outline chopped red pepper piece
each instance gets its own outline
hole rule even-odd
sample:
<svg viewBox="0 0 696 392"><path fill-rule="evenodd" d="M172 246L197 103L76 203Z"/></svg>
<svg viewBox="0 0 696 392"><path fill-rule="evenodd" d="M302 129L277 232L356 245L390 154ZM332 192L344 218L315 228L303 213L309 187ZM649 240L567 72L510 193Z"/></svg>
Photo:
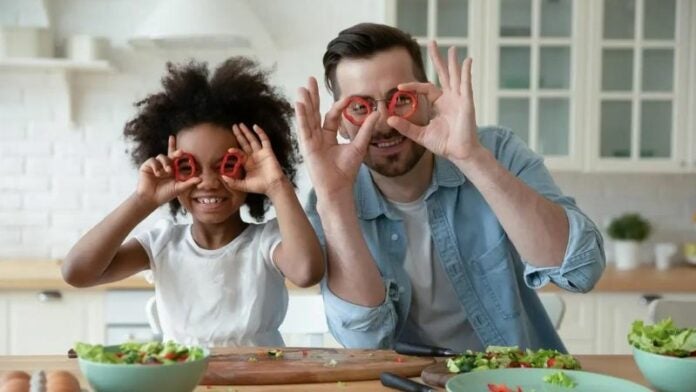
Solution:
<svg viewBox="0 0 696 392"><path fill-rule="evenodd" d="M220 174L228 177L238 179L242 177L242 172L245 156L242 152L237 151L233 151L227 153L223 158L222 163L220 167Z"/></svg>
<svg viewBox="0 0 696 392"><path fill-rule="evenodd" d="M395 360L395 362L402 363L404 362L404 359L401 357L396 357Z"/></svg>
<svg viewBox="0 0 696 392"><path fill-rule="evenodd" d="M183 153L180 157L176 158L174 162L174 175L176 181L185 181L195 176L196 174L196 168L195 159L192 154L187 153Z"/></svg>
<svg viewBox="0 0 696 392"><path fill-rule="evenodd" d="M556 359L555 358L551 358L547 360L547 367L550 368L554 368L556 363Z"/></svg>

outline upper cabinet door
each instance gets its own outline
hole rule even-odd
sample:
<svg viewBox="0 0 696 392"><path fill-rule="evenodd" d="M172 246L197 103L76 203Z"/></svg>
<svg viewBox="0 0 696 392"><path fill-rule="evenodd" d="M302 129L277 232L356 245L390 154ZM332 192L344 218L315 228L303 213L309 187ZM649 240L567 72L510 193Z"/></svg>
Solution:
<svg viewBox="0 0 696 392"><path fill-rule="evenodd" d="M546 157L546 163L551 169L566 170L578 170L582 168L583 139L579 127L581 106L583 67L583 37L579 30L585 13L582 0L499 0L488 2L487 17L488 54L487 83L486 120L510 128L536 152Z"/></svg>
<svg viewBox="0 0 696 392"><path fill-rule="evenodd" d="M478 109L483 102L482 81L481 75L485 68L482 50L484 46L484 22L482 0L386 0L386 7L387 23L410 33L420 44L422 57L429 80L439 85L435 69L428 55L427 48L428 41L433 40L437 42L440 55L446 61L448 48L454 46L457 50L457 55L460 62L469 57L473 58L472 80L475 104Z"/></svg>
<svg viewBox="0 0 696 392"><path fill-rule="evenodd" d="M597 130L591 144L590 168L594 170L647 171L680 171L688 169L687 154L687 113L688 89L684 82L688 80L688 63L689 5L687 1L673 0L597 0L592 3L593 20L601 20L593 34L591 53L593 60L593 90L589 97L590 118L594 119L593 128Z"/></svg>

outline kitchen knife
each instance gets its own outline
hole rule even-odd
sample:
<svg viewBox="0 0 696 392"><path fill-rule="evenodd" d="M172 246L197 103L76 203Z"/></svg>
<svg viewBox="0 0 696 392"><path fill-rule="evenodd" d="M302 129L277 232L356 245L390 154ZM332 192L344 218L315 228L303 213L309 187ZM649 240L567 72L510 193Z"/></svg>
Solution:
<svg viewBox="0 0 696 392"><path fill-rule="evenodd" d="M448 357L459 355L458 353L450 349L443 348L434 346L414 344L408 343L397 342L394 348L397 353L405 355L420 356Z"/></svg>
<svg viewBox="0 0 696 392"><path fill-rule="evenodd" d="M380 381L384 386L406 392L435 392L434 389L424 384L419 383L393 373L387 372L382 372L380 375Z"/></svg>

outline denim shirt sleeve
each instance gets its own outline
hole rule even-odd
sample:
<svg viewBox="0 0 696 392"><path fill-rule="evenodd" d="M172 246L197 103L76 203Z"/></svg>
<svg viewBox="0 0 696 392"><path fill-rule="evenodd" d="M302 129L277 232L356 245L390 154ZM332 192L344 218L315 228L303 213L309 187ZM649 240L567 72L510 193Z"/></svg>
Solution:
<svg viewBox="0 0 696 392"><path fill-rule="evenodd" d="M523 141L507 129L496 128L481 139L486 144L485 137L497 139L488 141L494 144L496 157L504 166L529 186L546 198L558 204L564 208L569 224L569 237L564 259L559 267L541 268L530 265L526 260L524 276L526 284L534 290L551 282L568 291L575 292L589 292L599 279L605 267L605 258L602 235L595 225L577 206L574 199L563 195L554 182L541 157L529 149Z"/></svg>
<svg viewBox="0 0 696 392"><path fill-rule="evenodd" d="M395 284L389 280L385 284L385 290L387 294L383 303L375 307L367 307L348 302L334 294L328 287L325 276L321 283L321 290L323 298L327 323L334 338L346 348L388 348L392 347L396 328L397 316L391 295L398 291ZM310 194L306 210L310 221L320 241L326 259L326 241L320 219L316 209L316 196L313 189Z"/></svg>

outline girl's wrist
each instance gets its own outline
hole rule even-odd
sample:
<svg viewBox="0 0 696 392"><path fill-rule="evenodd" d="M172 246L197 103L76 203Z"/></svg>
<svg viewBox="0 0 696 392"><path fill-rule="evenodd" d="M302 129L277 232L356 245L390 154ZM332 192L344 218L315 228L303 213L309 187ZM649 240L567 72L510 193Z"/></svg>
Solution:
<svg viewBox="0 0 696 392"><path fill-rule="evenodd" d="M273 203L273 199L280 197L285 194L290 193L294 194L294 188L292 184L287 177L284 175L277 179L272 181L269 185L265 193Z"/></svg>

